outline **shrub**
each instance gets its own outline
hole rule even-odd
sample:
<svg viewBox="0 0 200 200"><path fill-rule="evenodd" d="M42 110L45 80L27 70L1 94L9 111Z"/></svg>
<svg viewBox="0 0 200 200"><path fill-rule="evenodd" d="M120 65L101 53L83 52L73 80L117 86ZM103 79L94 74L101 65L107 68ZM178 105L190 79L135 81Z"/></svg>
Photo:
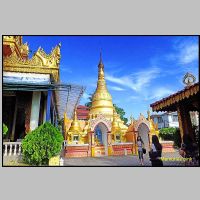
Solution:
<svg viewBox="0 0 200 200"><path fill-rule="evenodd" d="M26 136L22 141L22 148L23 158L24 162L29 164L32 165L48 165L48 163L49 159L55 156L59 155L62 149L63 137L59 130L51 124L47 122L46 123L42 125L30 133L26 135Z"/></svg>
<svg viewBox="0 0 200 200"><path fill-rule="evenodd" d="M181 141L180 130L178 128L174 128L173 127L169 128L162 128L159 132L159 137L163 140L165 141L168 140L174 141L174 145L178 147L182 146L181 145Z"/></svg>
<svg viewBox="0 0 200 200"><path fill-rule="evenodd" d="M6 135L8 131L8 127L3 123L3 135L5 136Z"/></svg>

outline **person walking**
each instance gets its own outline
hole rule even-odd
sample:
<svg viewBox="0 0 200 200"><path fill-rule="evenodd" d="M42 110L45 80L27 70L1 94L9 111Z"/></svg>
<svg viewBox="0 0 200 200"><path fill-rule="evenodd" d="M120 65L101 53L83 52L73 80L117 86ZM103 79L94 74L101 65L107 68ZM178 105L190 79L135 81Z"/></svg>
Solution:
<svg viewBox="0 0 200 200"><path fill-rule="evenodd" d="M152 163L152 167L162 167L163 165L163 163L161 159L162 155L162 146L159 141L158 137L155 135L153 135L152 138L152 143L149 154L151 163Z"/></svg>
<svg viewBox="0 0 200 200"><path fill-rule="evenodd" d="M144 164L143 151L144 147L143 149L144 143L141 137L139 136L138 135L137 139L138 153L140 165L141 165L143 166Z"/></svg>

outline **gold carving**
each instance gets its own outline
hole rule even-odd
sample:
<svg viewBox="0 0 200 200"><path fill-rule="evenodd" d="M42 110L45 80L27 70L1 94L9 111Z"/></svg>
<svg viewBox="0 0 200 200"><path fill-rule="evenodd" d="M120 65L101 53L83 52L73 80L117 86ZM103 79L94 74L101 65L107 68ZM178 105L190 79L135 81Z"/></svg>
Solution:
<svg viewBox="0 0 200 200"><path fill-rule="evenodd" d="M25 58L22 56L25 55L28 57L29 51L29 47L27 43L23 44L22 45L22 40L21 36L4 36L3 41L5 43L10 46L12 53L10 56L3 57L3 71L16 72L38 73L51 74L55 81L57 82L59 79L59 67L61 55L60 54L60 50L61 44L57 45L51 52L48 56L43 49L39 48L36 53L35 53L31 59ZM16 47L12 45L13 41L16 45Z"/></svg>

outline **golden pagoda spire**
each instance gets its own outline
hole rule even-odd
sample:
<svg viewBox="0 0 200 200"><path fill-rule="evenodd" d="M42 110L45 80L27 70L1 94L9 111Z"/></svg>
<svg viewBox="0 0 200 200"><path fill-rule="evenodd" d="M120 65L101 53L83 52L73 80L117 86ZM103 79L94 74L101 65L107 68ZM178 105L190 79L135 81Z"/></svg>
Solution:
<svg viewBox="0 0 200 200"><path fill-rule="evenodd" d="M100 60L98 66L98 76L97 87L92 99L92 106L90 112L90 114L94 115L103 114L110 119L111 118L113 117L113 107L112 98L109 92L108 91L106 84L104 70L104 66L102 58L102 54L100 51Z"/></svg>
<svg viewBox="0 0 200 200"><path fill-rule="evenodd" d="M77 121L77 112L75 108L74 117L74 121Z"/></svg>
<svg viewBox="0 0 200 200"><path fill-rule="evenodd" d="M112 129L119 129L118 115L114 107L113 112L113 116Z"/></svg>
<svg viewBox="0 0 200 200"><path fill-rule="evenodd" d="M69 131L80 131L81 129L79 122L77 118L77 112L75 108L74 115L74 119L73 120L70 128Z"/></svg>
<svg viewBox="0 0 200 200"><path fill-rule="evenodd" d="M134 123L133 122L133 115L131 113L130 120L130 124Z"/></svg>
<svg viewBox="0 0 200 200"><path fill-rule="evenodd" d="M97 90L98 88L99 87L103 87L104 86L107 90L105 80L104 69L104 65L102 59L102 54L100 51L100 59L98 67L98 83Z"/></svg>
<svg viewBox="0 0 200 200"><path fill-rule="evenodd" d="M66 124L68 119L67 114L65 111L64 116L64 124Z"/></svg>

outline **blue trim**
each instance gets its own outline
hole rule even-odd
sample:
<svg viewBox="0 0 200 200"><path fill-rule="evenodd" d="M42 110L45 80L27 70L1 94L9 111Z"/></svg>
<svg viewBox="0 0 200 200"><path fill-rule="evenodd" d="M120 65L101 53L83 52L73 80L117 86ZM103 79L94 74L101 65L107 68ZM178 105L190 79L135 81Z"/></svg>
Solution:
<svg viewBox="0 0 200 200"><path fill-rule="evenodd" d="M47 122L51 122L51 113L50 115L51 101L52 91L50 90L48 90L47 101L47 106L46 111L47 109L46 116L46 120Z"/></svg>

